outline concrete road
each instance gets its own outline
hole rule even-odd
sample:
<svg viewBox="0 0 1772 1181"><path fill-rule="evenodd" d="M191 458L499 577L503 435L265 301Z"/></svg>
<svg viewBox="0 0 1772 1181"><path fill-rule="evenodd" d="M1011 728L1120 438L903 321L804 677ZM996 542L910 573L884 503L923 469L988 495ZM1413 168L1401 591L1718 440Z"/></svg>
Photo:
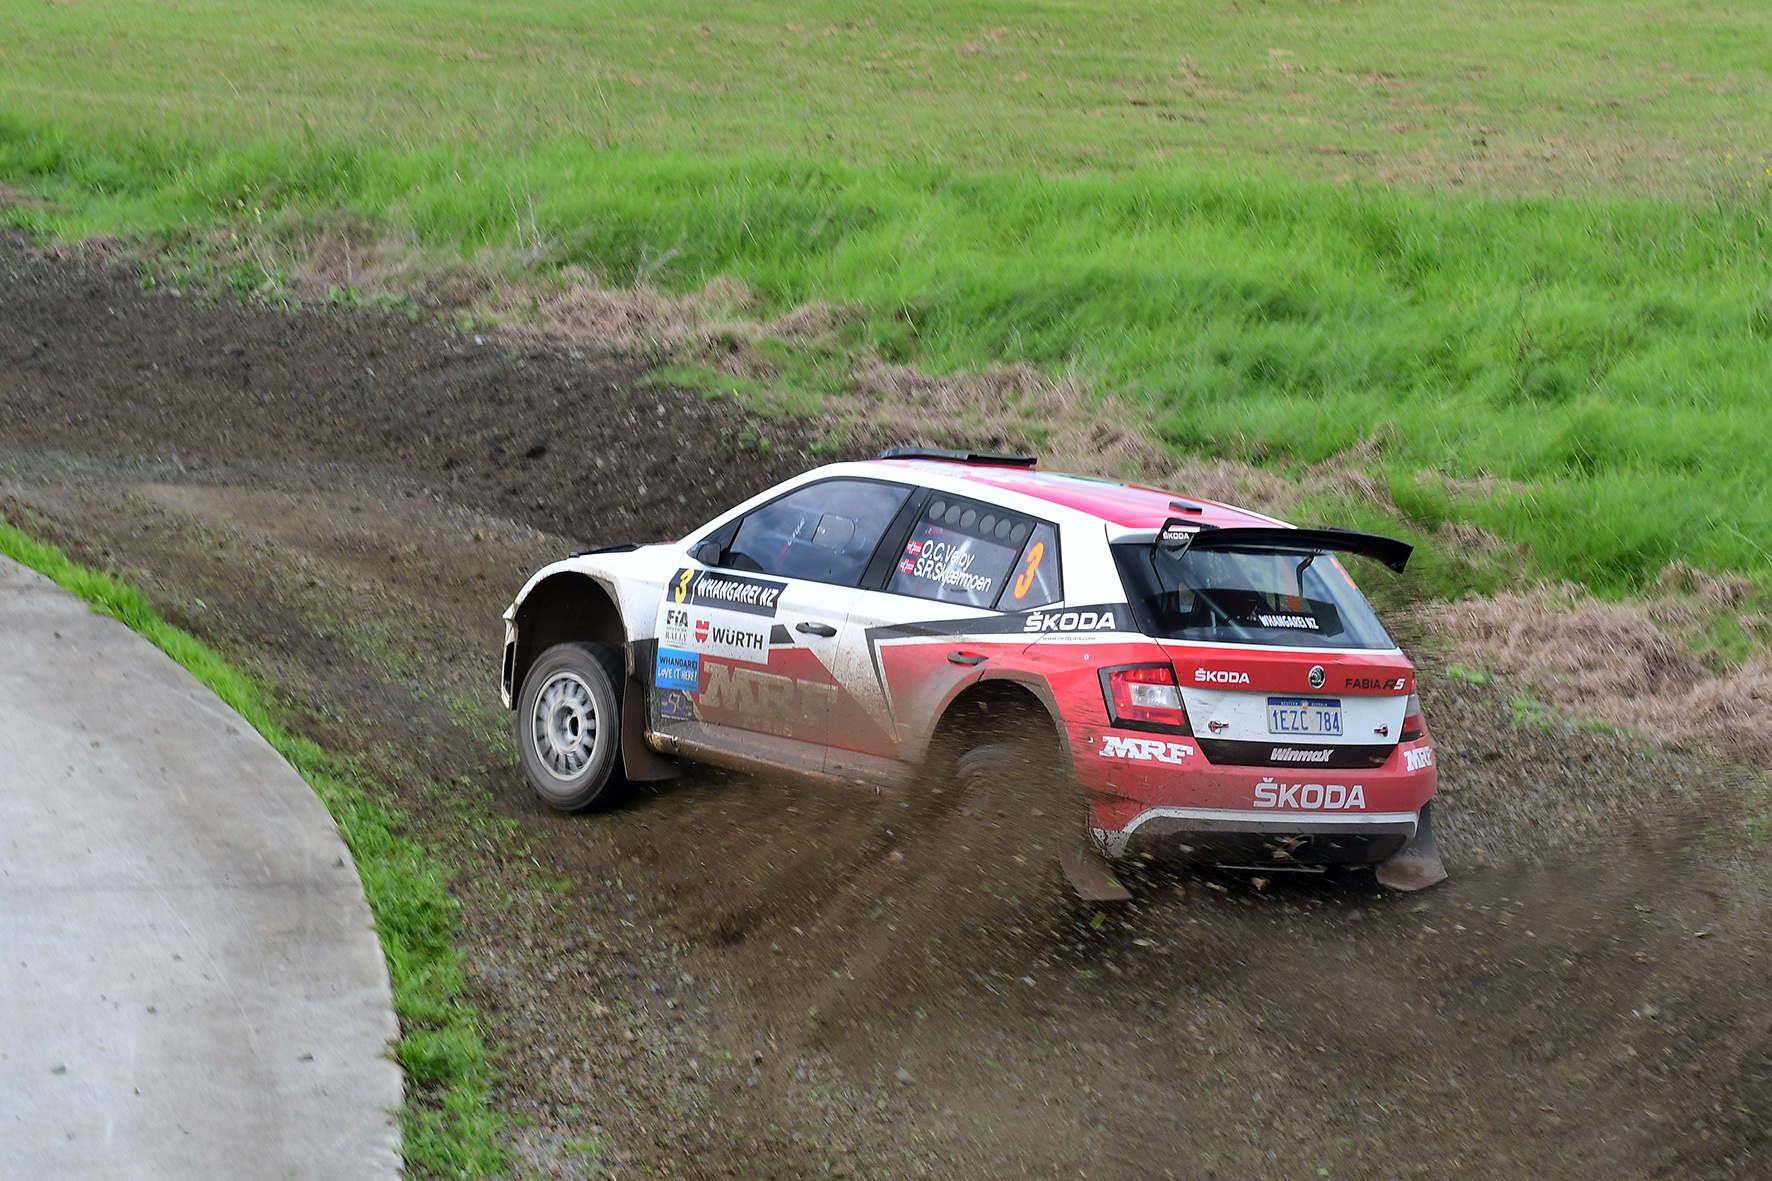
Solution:
<svg viewBox="0 0 1772 1181"><path fill-rule="evenodd" d="M393 1177L399 1173L401 1077L388 1049L397 1032L386 970L356 869L324 808L304 781L248 724L157 648L25 568L0 557L0 1178L196 1179Z"/></svg>

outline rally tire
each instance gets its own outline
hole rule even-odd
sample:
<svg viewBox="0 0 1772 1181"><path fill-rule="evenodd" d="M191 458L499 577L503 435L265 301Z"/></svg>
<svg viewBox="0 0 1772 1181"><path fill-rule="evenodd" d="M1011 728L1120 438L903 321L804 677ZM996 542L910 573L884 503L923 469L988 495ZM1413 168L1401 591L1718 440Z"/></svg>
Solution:
<svg viewBox="0 0 1772 1181"><path fill-rule="evenodd" d="M515 711L516 738L525 779L544 803L563 812L610 805L618 801L627 784L620 771L621 720L619 687L623 678L620 652L609 644L565 643L544 650L525 676Z"/></svg>
<svg viewBox="0 0 1772 1181"><path fill-rule="evenodd" d="M945 769L945 790L938 798L945 820L941 827L952 846L945 856L974 867L975 885L998 897L1032 898L1057 879L1061 853L1084 833L1080 790L1065 772L1056 735L1045 718L1030 709L998 704L983 725L950 734Z"/></svg>
<svg viewBox="0 0 1772 1181"><path fill-rule="evenodd" d="M1068 833L1074 820L1080 836L1083 814L1079 793L1057 765L1056 750L1048 743L1028 738L1015 738L973 746L953 762L951 778L957 804L976 827L1003 832L1009 841L1055 849L1057 838Z"/></svg>

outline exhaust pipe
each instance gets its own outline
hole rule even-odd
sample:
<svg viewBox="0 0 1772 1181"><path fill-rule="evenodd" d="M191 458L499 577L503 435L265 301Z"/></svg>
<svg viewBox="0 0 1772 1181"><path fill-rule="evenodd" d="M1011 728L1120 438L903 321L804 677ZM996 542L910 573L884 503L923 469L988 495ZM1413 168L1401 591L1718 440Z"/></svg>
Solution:
<svg viewBox="0 0 1772 1181"><path fill-rule="evenodd" d="M1425 889L1445 880L1448 876L1439 855L1433 833L1430 801L1421 808L1416 831L1408 843L1390 858L1375 867L1375 874L1380 884L1397 891L1410 892Z"/></svg>

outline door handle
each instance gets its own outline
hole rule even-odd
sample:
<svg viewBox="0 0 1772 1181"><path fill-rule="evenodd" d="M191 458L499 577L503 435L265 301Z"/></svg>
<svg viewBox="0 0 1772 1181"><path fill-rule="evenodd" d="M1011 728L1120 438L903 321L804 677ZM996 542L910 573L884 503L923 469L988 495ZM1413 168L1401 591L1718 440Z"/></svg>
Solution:
<svg viewBox="0 0 1772 1181"><path fill-rule="evenodd" d="M961 665L975 666L981 664L987 659L985 655L960 651L950 651L947 658L950 662Z"/></svg>
<svg viewBox="0 0 1772 1181"><path fill-rule="evenodd" d="M824 637L831 637L836 635L836 629L829 625L819 623L801 622L796 625L795 630L799 632Z"/></svg>

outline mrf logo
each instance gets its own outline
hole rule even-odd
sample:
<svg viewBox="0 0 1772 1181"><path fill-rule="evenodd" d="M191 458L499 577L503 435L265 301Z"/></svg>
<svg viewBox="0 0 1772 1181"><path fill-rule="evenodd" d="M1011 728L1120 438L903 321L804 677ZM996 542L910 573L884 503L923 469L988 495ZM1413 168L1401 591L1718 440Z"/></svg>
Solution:
<svg viewBox="0 0 1772 1181"><path fill-rule="evenodd" d="M836 685L805 681L733 665L713 664L708 667L707 681L699 698L701 710L719 719L734 715L747 728L790 737L800 728L826 716L837 690Z"/></svg>
<svg viewBox="0 0 1772 1181"><path fill-rule="evenodd" d="M1105 736L1098 756L1108 758L1123 758L1141 761L1157 761L1170 764L1177 764L1194 754L1194 747L1188 744L1151 739L1132 738L1117 736Z"/></svg>
<svg viewBox="0 0 1772 1181"><path fill-rule="evenodd" d="M1431 747L1424 746L1404 751L1404 771L1409 772L1416 772L1435 765L1434 753Z"/></svg>

